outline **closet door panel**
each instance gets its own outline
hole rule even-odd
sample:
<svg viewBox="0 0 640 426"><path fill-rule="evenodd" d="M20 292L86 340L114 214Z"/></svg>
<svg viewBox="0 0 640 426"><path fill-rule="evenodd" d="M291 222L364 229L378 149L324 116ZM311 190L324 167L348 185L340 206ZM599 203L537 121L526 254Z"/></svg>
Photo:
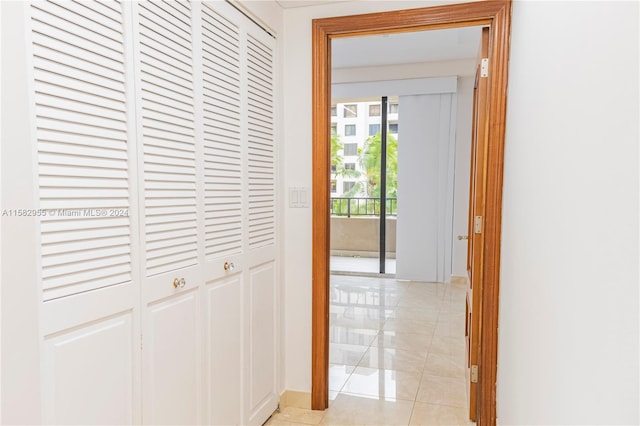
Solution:
<svg viewBox="0 0 640 426"><path fill-rule="evenodd" d="M201 351L203 342L202 289L204 282L202 274L201 171L199 163L198 123L196 101L197 80L194 76L194 41L192 19L194 3L181 1L144 1L133 3L136 57L138 137L142 213L140 217L143 259L142 311L142 360L143 422L151 424L202 424L202 378L204 374Z"/></svg>
<svg viewBox="0 0 640 426"><path fill-rule="evenodd" d="M243 299L245 280L245 203L243 197L246 190L244 163L246 152L244 138L245 126L242 111L244 101L243 88L243 47L242 23L245 18L226 2L202 3L201 15L202 103L203 131L204 249L204 273L207 281L205 310L206 314L207 342L204 354L207 366L206 405L208 404L208 423L213 424L242 424L243 366L244 355L242 349Z"/></svg>
<svg viewBox="0 0 640 426"><path fill-rule="evenodd" d="M206 262L210 264L214 274L222 270L222 262L233 262L236 268L243 252L244 224L243 192L245 188L244 183L243 158L245 150L243 146L242 100L242 66L241 57L242 47L239 13L226 4L216 4L215 10L211 5L204 3L202 9L202 71L204 143L205 249Z"/></svg>
<svg viewBox="0 0 640 426"><path fill-rule="evenodd" d="M43 344L43 404L44 424L135 424L133 415L135 372L133 354L134 331L132 311L128 311L84 325L84 326L45 337Z"/></svg>
<svg viewBox="0 0 640 426"><path fill-rule="evenodd" d="M54 2L35 2L30 6L31 18L36 137L39 191L41 256L42 300L47 301L102 288L131 282L133 278L132 255L132 194L129 189L135 181L130 159L135 151L131 143L130 121L131 107L128 97L128 71L125 66L126 59L125 12L119 4L109 6L99 2L84 2L80 4L68 1Z"/></svg>
<svg viewBox="0 0 640 426"><path fill-rule="evenodd" d="M143 421L150 424L167 424L190 425L199 424L201 396L199 366L200 335L199 294L196 290L182 293L178 296L150 305L147 310L148 324L143 341L143 350L146 355L143 364L143 372L146 378L143 384L143 393L145 406Z"/></svg>
<svg viewBox="0 0 640 426"><path fill-rule="evenodd" d="M246 404L246 422L252 424L262 424L276 408L279 398L276 388L277 309L276 286L276 193L275 189L276 173L274 88L275 40L256 25L250 24L247 29L246 42L246 158L247 210L245 225L247 250L246 261L248 272L248 287L245 301L247 308L247 367L248 374Z"/></svg>
<svg viewBox="0 0 640 426"><path fill-rule="evenodd" d="M243 274L236 274L227 278L208 283L206 292L207 298L207 346L206 350L209 373L207 382L207 401L210 405L209 412L209 423L219 425L241 424L241 373L242 367L241 334L242 292Z"/></svg>
<svg viewBox="0 0 640 426"><path fill-rule="evenodd" d="M274 261L252 268L249 272L248 310L249 318L249 343L247 354L249 361L249 381L250 385L248 397L249 409L248 424L262 424L273 412L277 406L278 398L276 387L276 317L275 304L276 298L275 289L275 263Z"/></svg>
<svg viewBox="0 0 640 426"><path fill-rule="evenodd" d="M29 5L32 75L34 127L39 216L40 340L42 375L43 419L45 423L66 424L131 424L140 422L139 397L139 349L140 343L137 226L137 176L133 96L133 73L130 65L132 52L129 44L130 9L120 3L56 1L52 2L34 2Z"/></svg>
<svg viewBox="0 0 640 426"><path fill-rule="evenodd" d="M196 128L193 71L193 57L191 18L191 5L187 2L144 1L135 4L138 31L137 35L139 92L139 134L141 141L142 174L145 269L145 276L150 278L198 266L198 217ZM145 282L145 293L156 280L152 279Z"/></svg>
<svg viewBox="0 0 640 426"><path fill-rule="evenodd" d="M247 118L248 122L247 147L248 151L247 158L248 188L249 197L248 204L248 227L249 249L254 250L262 247L275 245L275 150L273 84L274 53L272 48L273 40L264 36L260 37L249 33L247 39Z"/></svg>

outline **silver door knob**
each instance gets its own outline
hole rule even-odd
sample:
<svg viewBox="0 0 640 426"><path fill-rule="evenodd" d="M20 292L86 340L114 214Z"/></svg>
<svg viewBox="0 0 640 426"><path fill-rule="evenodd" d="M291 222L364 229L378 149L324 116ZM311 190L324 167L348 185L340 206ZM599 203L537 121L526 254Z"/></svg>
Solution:
<svg viewBox="0 0 640 426"><path fill-rule="evenodd" d="M224 265L224 270L227 271L233 271L235 267L233 262L225 262Z"/></svg>
<svg viewBox="0 0 640 426"><path fill-rule="evenodd" d="M465 235L463 236L464 235L460 235L456 238L459 240L468 240L469 237Z"/></svg>
<svg viewBox="0 0 640 426"><path fill-rule="evenodd" d="M186 280L183 278L175 278L173 282L174 289L175 288L183 288L186 284Z"/></svg>

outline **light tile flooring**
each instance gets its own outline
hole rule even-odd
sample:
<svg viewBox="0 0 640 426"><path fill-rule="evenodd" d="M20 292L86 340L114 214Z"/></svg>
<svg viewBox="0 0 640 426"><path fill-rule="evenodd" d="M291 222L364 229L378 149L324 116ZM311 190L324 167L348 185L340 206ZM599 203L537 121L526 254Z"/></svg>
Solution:
<svg viewBox="0 0 640 426"><path fill-rule="evenodd" d="M464 306L465 286L438 283L404 282L393 279L333 275L331 279L330 360L330 407L324 411L305 410L288 407L277 413L268 421L267 425L469 425L465 376Z"/></svg>
<svg viewBox="0 0 640 426"><path fill-rule="evenodd" d="M331 256L330 261L330 269L332 272L357 274L360 273L371 273L373 274L381 272L379 267L380 263L379 258L373 258L349 256ZM386 259L385 264L385 274L396 274L396 259Z"/></svg>

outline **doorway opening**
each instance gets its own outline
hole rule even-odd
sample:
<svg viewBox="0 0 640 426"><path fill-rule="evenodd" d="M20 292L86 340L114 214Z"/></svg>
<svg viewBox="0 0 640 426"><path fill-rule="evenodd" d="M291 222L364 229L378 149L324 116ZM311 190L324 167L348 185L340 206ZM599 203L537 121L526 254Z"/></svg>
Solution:
<svg viewBox="0 0 640 426"><path fill-rule="evenodd" d="M332 38L362 35L462 27L478 25L489 27L489 45L487 61L488 87L486 146L483 166L486 171L482 184L487 197L482 212L482 248L483 253L481 275L483 289L479 312L481 349L478 358L478 423L495 424L495 388L497 353L497 332L500 244L500 226L503 156L510 13L510 1L461 4L346 17L313 20L313 94L314 98L313 139L314 182L313 187L313 259L312 372L312 409L323 409L328 406L329 338L329 240L330 234L329 195L330 173L329 162L329 123L331 99L329 95L331 82L330 55Z"/></svg>
<svg viewBox="0 0 640 426"><path fill-rule="evenodd" d="M330 245L331 263L330 267L332 275L346 275L394 278L396 266L397 171L398 125L398 107L397 98L382 97L352 98L333 98L331 109L331 183L330 187L331 239Z"/></svg>

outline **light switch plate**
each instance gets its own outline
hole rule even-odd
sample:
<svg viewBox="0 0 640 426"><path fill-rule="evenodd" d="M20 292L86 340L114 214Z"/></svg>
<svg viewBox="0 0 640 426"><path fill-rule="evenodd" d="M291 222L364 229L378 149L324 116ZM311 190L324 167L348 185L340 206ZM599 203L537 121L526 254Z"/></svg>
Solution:
<svg viewBox="0 0 640 426"><path fill-rule="evenodd" d="M310 192L308 187L289 187L289 208L309 208Z"/></svg>

